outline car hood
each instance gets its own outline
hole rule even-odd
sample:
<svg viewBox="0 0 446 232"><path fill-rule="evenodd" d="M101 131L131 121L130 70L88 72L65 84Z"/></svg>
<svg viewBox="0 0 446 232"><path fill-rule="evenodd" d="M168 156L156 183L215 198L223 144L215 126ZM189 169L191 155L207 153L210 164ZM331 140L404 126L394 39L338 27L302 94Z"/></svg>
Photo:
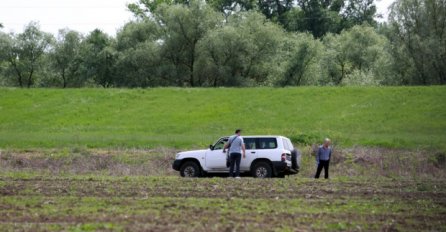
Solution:
<svg viewBox="0 0 446 232"><path fill-rule="evenodd" d="M179 151L178 156L177 158L181 159L186 157L190 157L199 156L204 154L209 150L202 149L204 150L198 150L186 151L180 152Z"/></svg>

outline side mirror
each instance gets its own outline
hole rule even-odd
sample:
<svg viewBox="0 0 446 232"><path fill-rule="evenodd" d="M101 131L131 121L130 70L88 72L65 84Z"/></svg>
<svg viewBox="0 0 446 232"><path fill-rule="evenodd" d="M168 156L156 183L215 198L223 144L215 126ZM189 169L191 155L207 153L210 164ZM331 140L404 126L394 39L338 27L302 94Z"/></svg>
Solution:
<svg viewBox="0 0 446 232"><path fill-rule="evenodd" d="M209 145L210 150L214 150L214 146L213 145Z"/></svg>

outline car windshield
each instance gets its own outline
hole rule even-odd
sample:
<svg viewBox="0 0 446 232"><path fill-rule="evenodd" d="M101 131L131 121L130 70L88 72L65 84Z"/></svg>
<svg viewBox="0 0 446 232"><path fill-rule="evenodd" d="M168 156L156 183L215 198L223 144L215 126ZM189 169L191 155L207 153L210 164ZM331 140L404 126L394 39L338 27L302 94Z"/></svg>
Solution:
<svg viewBox="0 0 446 232"><path fill-rule="evenodd" d="M214 145L214 150L219 150L223 149L224 146L228 139L227 138L223 138L221 139L216 143Z"/></svg>

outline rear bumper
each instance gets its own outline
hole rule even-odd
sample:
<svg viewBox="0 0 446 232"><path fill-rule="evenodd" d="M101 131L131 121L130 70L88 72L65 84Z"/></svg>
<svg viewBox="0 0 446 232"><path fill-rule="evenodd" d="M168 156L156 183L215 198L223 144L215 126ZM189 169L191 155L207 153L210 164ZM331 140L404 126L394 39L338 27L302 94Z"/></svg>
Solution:
<svg viewBox="0 0 446 232"><path fill-rule="evenodd" d="M177 159L173 162L172 167L173 169L177 171L181 170L180 169L182 160L181 159Z"/></svg>
<svg viewBox="0 0 446 232"><path fill-rule="evenodd" d="M273 164L274 172L277 175L282 174L289 175L293 175L298 173L298 171L293 169L289 166L288 166L286 162L280 161L273 161L272 164Z"/></svg>

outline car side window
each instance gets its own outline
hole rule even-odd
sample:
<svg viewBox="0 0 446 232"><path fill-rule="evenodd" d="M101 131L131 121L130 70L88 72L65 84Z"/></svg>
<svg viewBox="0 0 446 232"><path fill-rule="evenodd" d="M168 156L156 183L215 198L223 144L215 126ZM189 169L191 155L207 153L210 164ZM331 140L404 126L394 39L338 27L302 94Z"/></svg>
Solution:
<svg viewBox="0 0 446 232"><path fill-rule="evenodd" d="M224 138L226 139L222 139L220 140L214 145L214 149L212 150L222 150L228 139Z"/></svg>
<svg viewBox="0 0 446 232"><path fill-rule="evenodd" d="M259 138L259 149L273 149L277 148L277 142L276 138Z"/></svg>
<svg viewBox="0 0 446 232"><path fill-rule="evenodd" d="M244 144L245 144L245 148L248 150L257 149L255 138L243 138Z"/></svg>

